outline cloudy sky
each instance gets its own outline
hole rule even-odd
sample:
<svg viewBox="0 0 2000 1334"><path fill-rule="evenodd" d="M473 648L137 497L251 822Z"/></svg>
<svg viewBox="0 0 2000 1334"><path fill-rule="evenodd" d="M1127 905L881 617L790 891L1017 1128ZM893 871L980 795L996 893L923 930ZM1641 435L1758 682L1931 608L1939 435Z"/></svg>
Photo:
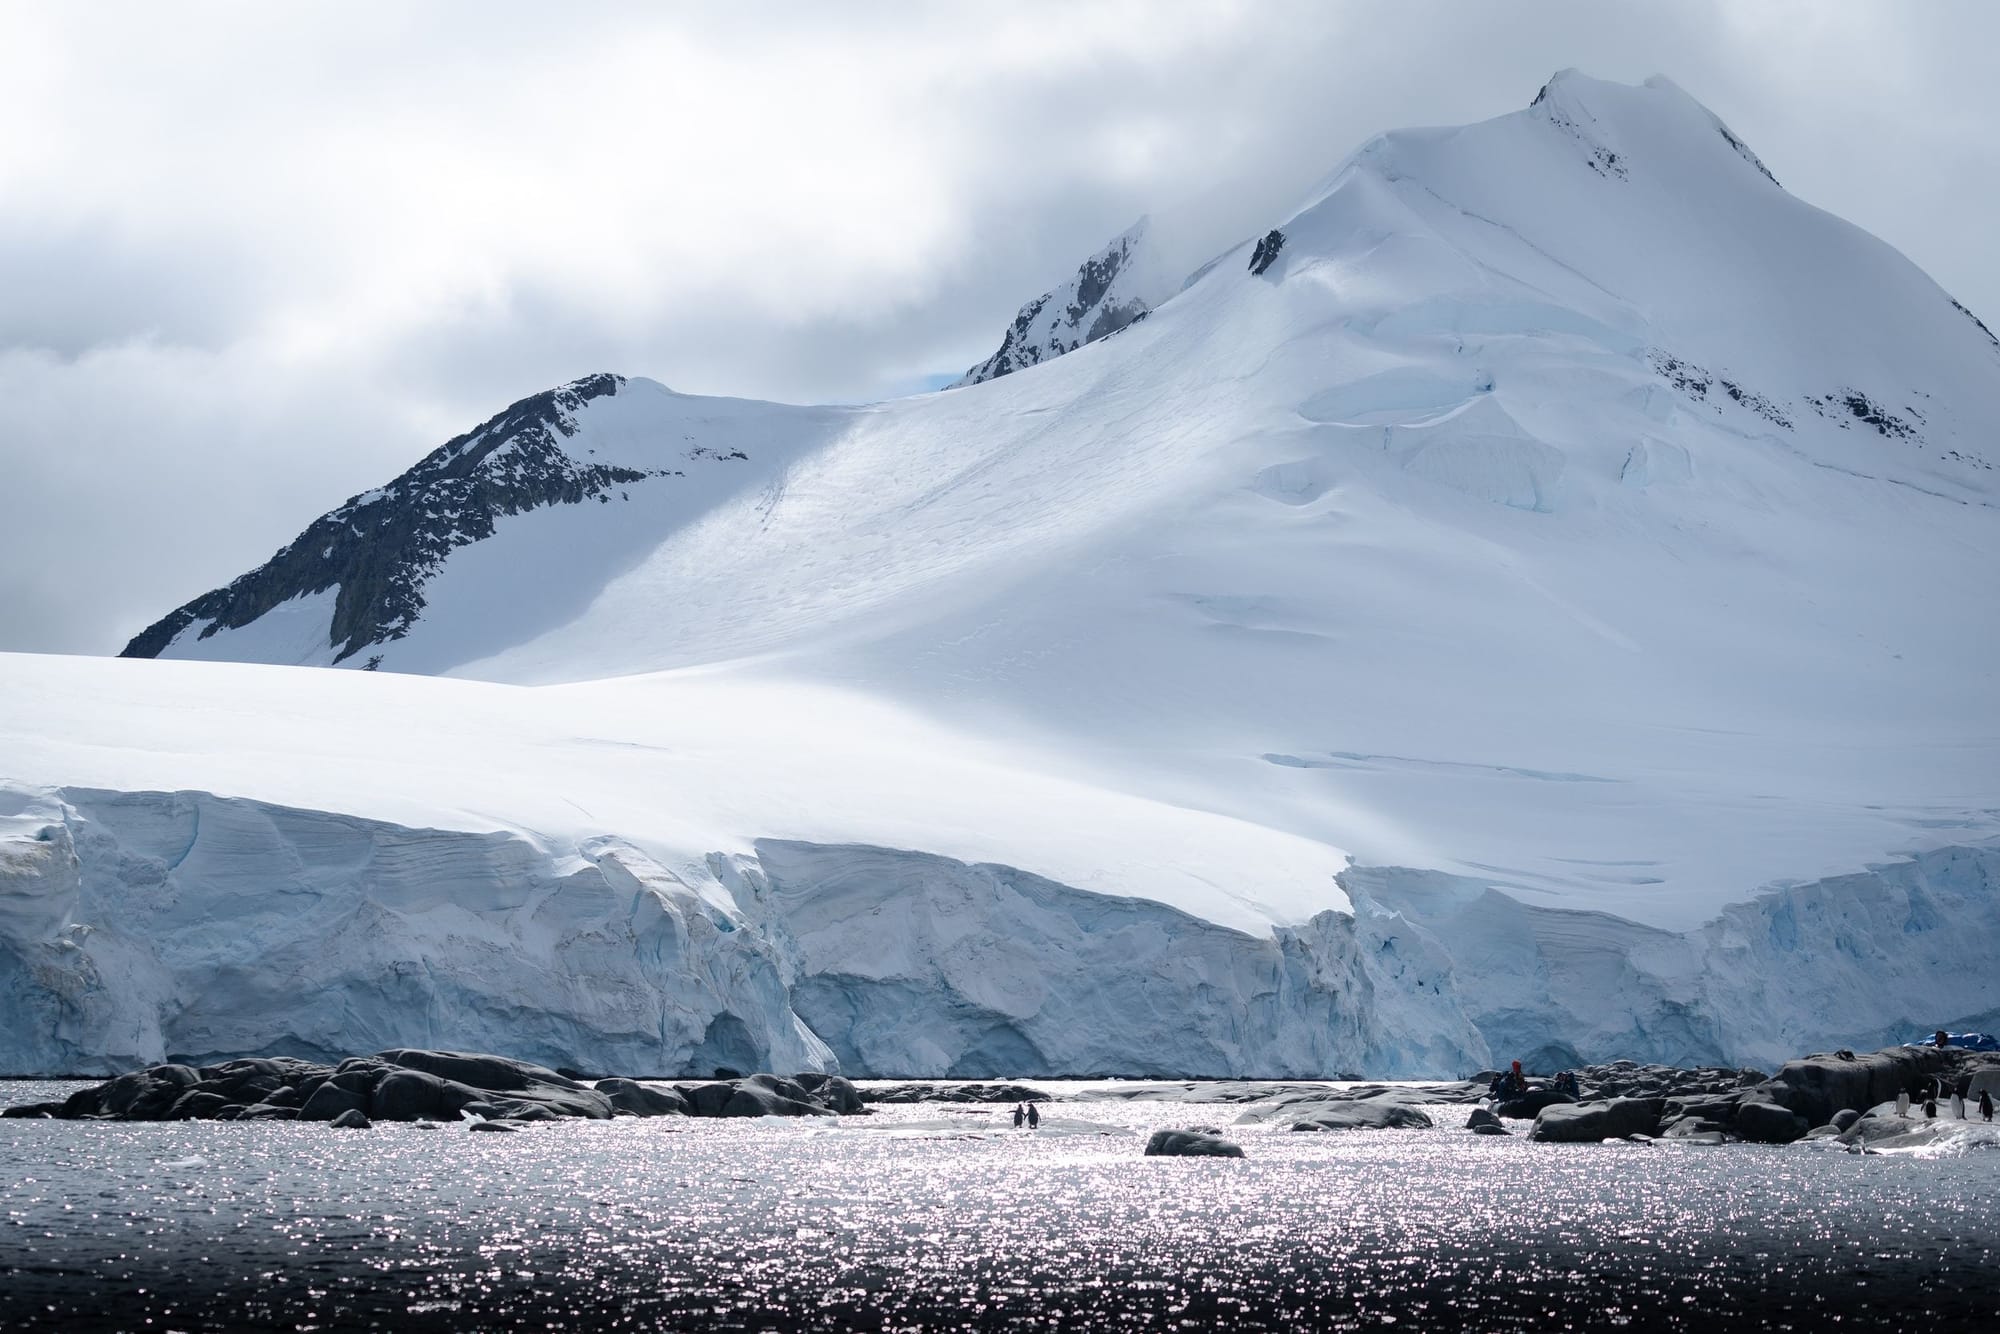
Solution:
<svg viewBox="0 0 2000 1334"><path fill-rule="evenodd" d="M1568 65L1621 81L1666 72L1730 123L1792 191L1889 239L1990 323L2000 324L2000 260L1990 221L2000 184L1999 4L1795 3L1335 3L1331 0L940 5L706 5L55 3L0 0L0 649L107 653L170 607L259 563L313 518L516 398L599 368L652 376L680 390L795 400L860 400L915 391L989 353L1011 313L1144 212L1191 256L1268 226L1360 141L1386 128L1477 120L1523 106L1550 72Z"/></svg>

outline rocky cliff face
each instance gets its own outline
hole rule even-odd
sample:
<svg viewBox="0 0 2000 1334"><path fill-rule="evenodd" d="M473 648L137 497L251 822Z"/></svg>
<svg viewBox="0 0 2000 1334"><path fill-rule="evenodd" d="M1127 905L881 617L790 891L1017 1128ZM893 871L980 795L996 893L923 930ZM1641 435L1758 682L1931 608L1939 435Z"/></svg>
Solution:
<svg viewBox="0 0 2000 1334"><path fill-rule="evenodd" d="M1023 305L993 355L969 370L957 385L980 384L1068 353L1122 329L1144 317L1172 292L1154 266L1146 242L1148 220L1143 218L1097 253L1085 261L1069 281Z"/></svg>
<svg viewBox="0 0 2000 1334"><path fill-rule="evenodd" d="M408 633L425 605L424 586L453 550L491 536L497 518L555 505L576 505L657 473L575 459L563 446L578 430L577 413L592 400L617 394L624 377L600 373L521 400L477 428L446 443L393 482L358 497L320 518L264 565L178 608L133 638L120 656L156 657L185 635L200 639L250 624L287 601L337 589L328 639L336 663Z"/></svg>

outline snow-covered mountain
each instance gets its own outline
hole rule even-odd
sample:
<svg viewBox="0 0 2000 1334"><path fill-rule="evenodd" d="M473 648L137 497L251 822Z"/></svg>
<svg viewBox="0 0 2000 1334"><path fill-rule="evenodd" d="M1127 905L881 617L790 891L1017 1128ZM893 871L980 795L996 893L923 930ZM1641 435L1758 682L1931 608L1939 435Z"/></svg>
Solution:
<svg viewBox="0 0 2000 1334"><path fill-rule="evenodd" d="M1521 111L1468 127L1385 134L1337 167L1303 205L1184 280L1138 282L1145 245L1130 233L1049 297L962 388L852 409L690 398L643 379L596 376L524 402L312 526L268 564L148 628L126 653L206 663L0 658L0 996L35 1021L0 1039L0 1067L55 1070L154 1054L458 1044L632 1070L811 1062L876 1072L1448 1073L1512 1053L1757 1061L2000 1011L1989 961L2000 947L2000 343L1890 246L1788 195L1736 134L1664 79L1630 88L1563 73Z"/></svg>

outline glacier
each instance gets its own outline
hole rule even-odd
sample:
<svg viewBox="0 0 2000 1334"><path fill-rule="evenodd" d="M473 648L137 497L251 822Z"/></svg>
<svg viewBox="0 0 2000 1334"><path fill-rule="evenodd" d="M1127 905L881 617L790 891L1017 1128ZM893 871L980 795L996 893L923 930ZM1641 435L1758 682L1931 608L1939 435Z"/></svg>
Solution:
<svg viewBox="0 0 2000 1334"><path fill-rule="evenodd" d="M1174 284L1137 228L1039 303L1033 357L940 393L851 408L690 397L640 377L594 376L514 405L383 487L331 511L265 565L167 615L114 660L0 657L0 995L28 1015L0 1067L30 1072L295 1045L300 1052L449 1043L640 1074L757 1063L887 1074L1460 1074L1496 1058L1761 1061L1995 1012L1993 862L2000 845L1999 343L1891 246L1789 195L1736 134L1666 79L1630 87L1562 73L1523 110L1467 127L1392 132L1359 148L1285 218L1276 260L1252 273L1253 237ZM309 941L339 931L341 962L313 958Z"/></svg>

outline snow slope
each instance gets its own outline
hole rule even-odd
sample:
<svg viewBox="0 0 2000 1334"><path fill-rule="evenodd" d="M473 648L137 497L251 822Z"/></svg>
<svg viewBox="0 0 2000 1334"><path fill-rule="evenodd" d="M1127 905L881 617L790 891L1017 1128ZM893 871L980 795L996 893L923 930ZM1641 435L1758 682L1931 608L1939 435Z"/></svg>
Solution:
<svg viewBox="0 0 2000 1334"><path fill-rule="evenodd" d="M302 719L288 741L314 782L265 753L122 744L239 688L229 670L189 665L102 682L9 659L0 779L81 812L67 790L200 791L424 829L515 831L563 862L592 837L619 837L680 868L723 852L818 943L772 931L773 966L847 978L845 958L898 942L867 984L785 982L816 1036L847 1062L939 1064L901 1014L999 1061L998 1013L1045 1055L1058 1040L1021 1019L1031 967L1006 1010L943 937L847 931L783 885L868 900L885 922L919 902L1007 930L996 904L1118 894L1188 916L1147 921L1170 938L1208 938L1199 921L1260 942L1229 971L1322 950L1324 988L1347 988L1336 1042L1306 1003L1243 1031L1235 1050L1277 1066L1449 1072L1494 1039L1604 1055L1746 1055L1773 1030L1835 1042L1904 1021L1895 989L1863 989L1852 1014L1791 1006L1852 967L1882 978L1984 970L1967 951L1993 939L1990 846L2000 835L2000 640L1991 591L2000 581L2000 343L1893 248L1787 194L1726 126L1663 79L1635 88L1561 74L1524 110L1467 128L1395 132L1363 146L1277 228L1284 242L1258 273L1246 240L1113 337L1078 345L1036 325L1039 365L939 394L844 410L692 399L643 380L600 376L517 406L383 490L335 512L270 565L168 617L127 651L440 674L348 699L345 674L287 673L264 703ZM1946 858L1892 937L1883 904L1911 902L1908 872L1866 870L1908 856ZM476 733L551 737L547 750L490 755L450 730L451 716L486 717ZM859 891L813 848L902 850ZM1385 880L1351 918L1328 878L1349 858ZM1788 894L1867 924L1815 933L1780 923ZM100 689L128 704L96 743L76 740ZM1188 1039L1171 1059L1220 1072L1231 1048ZM1972 983L1935 1003L1971 1015L2000 1003ZM1098 258L1036 310L1076 305ZM634 728L694 726L714 730L631 745ZM1217 974L1175 988L1184 1024ZM1062 957L1088 933L1050 928L1042 958ZM350 759L326 730L374 738ZM561 801L522 777L551 765ZM944 865L1011 867L1004 884ZM1355 962L1362 934L1397 958ZM1282 966L1242 994L1283 994ZM432 750L482 757L438 772ZM950 767L997 755L975 782Z"/></svg>

